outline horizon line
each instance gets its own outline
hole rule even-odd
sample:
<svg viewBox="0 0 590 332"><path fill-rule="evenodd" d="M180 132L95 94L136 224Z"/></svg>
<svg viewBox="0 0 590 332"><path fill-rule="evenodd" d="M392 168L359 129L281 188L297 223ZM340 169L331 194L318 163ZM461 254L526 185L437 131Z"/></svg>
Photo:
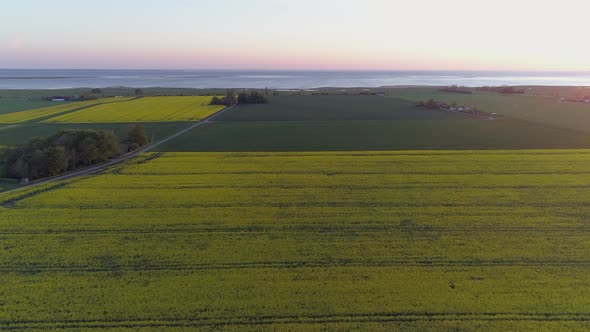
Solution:
<svg viewBox="0 0 590 332"><path fill-rule="evenodd" d="M590 74L590 70L569 70L547 69L276 69L254 68L167 68L80 68L0 68L0 70L80 70L99 71L103 70L108 71L212 71L238 72L243 71L276 72L282 71L287 72L488 72L533 73L571 73Z"/></svg>

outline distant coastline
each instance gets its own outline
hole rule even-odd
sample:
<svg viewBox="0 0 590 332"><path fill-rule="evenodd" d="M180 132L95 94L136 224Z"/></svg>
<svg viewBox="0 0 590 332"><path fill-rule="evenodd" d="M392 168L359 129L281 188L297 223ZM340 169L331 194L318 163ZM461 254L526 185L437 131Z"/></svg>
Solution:
<svg viewBox="0 0 590 332"><path fill-rule="evenodd" d="M509 85L520 86L590 86L590 72L521 72L499 71L291 71L235 70L152 70L40 69L0 69L0 89L56 89L79 88L131 87L144 88L151 87L174 88L262 88L285 89L312 89L328 87L341 88L365 87L369 88L407 86L439 86L456 85L472 87Z"/></svg>

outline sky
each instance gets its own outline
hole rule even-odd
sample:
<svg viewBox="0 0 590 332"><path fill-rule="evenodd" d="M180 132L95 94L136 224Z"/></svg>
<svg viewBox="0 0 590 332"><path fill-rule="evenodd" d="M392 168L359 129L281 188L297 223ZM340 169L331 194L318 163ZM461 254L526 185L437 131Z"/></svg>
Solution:
<svg viewBox="0 0 590 332"><path fill-rule="evenodd" d="M587 32L590 21L590 0L498 0L490 1L470 0L365 0L361 1L337 0L116 0L85 1L75 0L12 0L4 3L0 15L0 68L95 69L202 69L323 70L544 70L590 71L590 43Z"/></svg>

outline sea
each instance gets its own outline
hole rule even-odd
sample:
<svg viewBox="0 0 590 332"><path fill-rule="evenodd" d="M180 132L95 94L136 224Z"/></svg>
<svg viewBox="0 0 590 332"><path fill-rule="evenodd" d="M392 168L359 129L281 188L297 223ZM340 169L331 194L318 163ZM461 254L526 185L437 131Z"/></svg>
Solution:
<svg viewBox="0 0 590 332"><path fill-rule="evenodd" d="M396 86L442 86L455 85L472 87L479 86L522 85L551 86L590 86L590 72L534 72L484 71L289 71L233 70L132 70L34 69L0 69L0 89L44 89L130 87L141 88L154 87L199 88L260 88L283 89L315 89L324 87L349 88L355 87L368 88Z"/></svg>

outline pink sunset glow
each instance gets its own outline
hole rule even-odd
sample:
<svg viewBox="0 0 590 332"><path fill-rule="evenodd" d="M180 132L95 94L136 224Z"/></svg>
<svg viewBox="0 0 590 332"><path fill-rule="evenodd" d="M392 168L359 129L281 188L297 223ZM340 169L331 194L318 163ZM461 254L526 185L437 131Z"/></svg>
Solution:
<svg viewBox="0 0 590 332"><path fill-rule="evenodd" d="M0 40L5 47L0 56L1 68L109 68L210 69L314 69L385 70L389 69L462 70L589 70L590 44L581 40L576 32L585 30L586 14L590 9L590 5L583 1L569 0L559 4L524 1L517 3L500 0L492 6L476 5L466 0L453 0L445 3L423 0L404 5L404 14L398 13L399 6L392 1L371 0L362 5L338 6L339 2L271 2L259 0L248 4L236 1L205 5L189 1L172 1L165 9L155 6L132 7L139 2L113 2L113 7L121 11L102 11L104 6L90 10L80 3L61 7L38 2L40 16L26 11L27 0L18 3L24 8L1 23ZM460 20L450 19L458 13L462 13ZM521 21L527 16L526 27Z"/></svg>

